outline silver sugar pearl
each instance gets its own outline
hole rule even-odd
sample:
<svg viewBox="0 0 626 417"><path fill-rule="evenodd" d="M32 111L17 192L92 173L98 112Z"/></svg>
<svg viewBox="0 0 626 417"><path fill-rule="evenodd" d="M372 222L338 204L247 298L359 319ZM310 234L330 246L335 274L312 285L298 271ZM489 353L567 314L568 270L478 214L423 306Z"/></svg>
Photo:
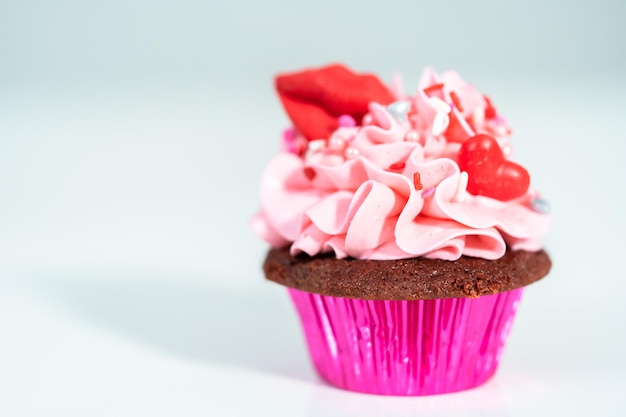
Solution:
<svg viewBox="0 0 626 417"><path fill-rule="evenodd" d="M410 109L411 105L410 101L397 101L392 103L387 106L387 110L397 121L401 123L407 121L407 114Z"/></svg>
<svg viewBox="0 0 626 417"><path fill-rule="evenodd" d="M532 200L531 199L530 205L533 210L540 213L544 213L546 214L550 212L550 206L547 200L546 200L542 198L536 198Z"/></svg>

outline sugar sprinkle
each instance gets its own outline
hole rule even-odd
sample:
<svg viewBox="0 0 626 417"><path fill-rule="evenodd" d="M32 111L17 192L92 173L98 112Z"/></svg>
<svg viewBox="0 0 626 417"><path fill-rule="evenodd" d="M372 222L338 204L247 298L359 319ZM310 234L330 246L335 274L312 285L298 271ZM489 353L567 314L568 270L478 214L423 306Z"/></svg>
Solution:
<svg viewBox="0 0 626 417"><path fill-rule="evenodd" d="M420 173L418 172L414 172L413 177L414 186L417 191L422 190L423 188L421 181Z"/></svg>

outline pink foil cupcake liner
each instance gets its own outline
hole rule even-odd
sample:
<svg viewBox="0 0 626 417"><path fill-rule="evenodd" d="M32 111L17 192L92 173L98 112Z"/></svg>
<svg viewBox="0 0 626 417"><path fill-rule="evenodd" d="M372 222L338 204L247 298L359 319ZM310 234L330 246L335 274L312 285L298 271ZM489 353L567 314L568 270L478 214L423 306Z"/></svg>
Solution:
<svg viewBox="0 0 626 417"><path fill-rule="evenodd" d="M309 293L290 288L289 293L299 313L312 359L321 377L332 385L348 390L373 394L410 396L439 394L469 389L486 382L495 372L511 327L523 288L498 294L474 298L459 298L411 301L365 300L342 298Z"/></svg>

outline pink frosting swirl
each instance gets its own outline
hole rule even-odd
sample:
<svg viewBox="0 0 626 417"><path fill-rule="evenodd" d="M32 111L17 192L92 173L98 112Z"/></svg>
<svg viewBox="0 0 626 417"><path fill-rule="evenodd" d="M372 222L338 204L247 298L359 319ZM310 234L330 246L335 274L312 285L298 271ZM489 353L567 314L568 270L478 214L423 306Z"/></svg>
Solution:
<svg viewBox="0 0 626 417"><path fill-rule="evenodd" d="M531 209L531 201L539 195L530 188L523 197L507 202L468 193L456 158L462 142L476 133L492 134L504 150L510 150L509 130L504 119L494 114L487 99L453 72L444 73L440 78L433 70L426 70L421 78L417 94L407 99L410 109L405 117L399 117L386 107L371 102L362 126L340 126L328 140L308 142L308 150L302 155L284 150L274 157L261 177L261 211L251 220L254 231L274 247L290 246L292 255L302 252L312 255L333 251L338 258L349 257L380 260L409 258L418 256L454 260L463 255L491 259L502 257L508 245L511 249L538 250L550 224L550 216ZM304 143L297 135L286 135L299 143ZM439 87L429 91L430 86Z"/></svg>

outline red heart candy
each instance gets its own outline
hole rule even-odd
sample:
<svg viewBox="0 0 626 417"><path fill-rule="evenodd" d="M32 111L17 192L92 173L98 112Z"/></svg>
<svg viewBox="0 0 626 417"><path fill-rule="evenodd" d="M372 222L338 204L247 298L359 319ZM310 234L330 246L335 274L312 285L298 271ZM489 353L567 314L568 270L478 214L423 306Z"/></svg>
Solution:
<svg viewBox="0 0 626 417"><path fill-rule="evenodd" d="M524 195L530 186L530 177L527 171L522 166L506 160L503 153L495 139L488 135L480 134L472 137L463 143L459 152L459 168L468 173L468 192L475 195L482 195L503 201L507 201Z"/></svg>
<svg viewBox="0 0 626 417"><path fill-rule="evenodd" d="M394 97L376 76L369 74L356 74L344 66L336 64L317 69L311 69L295 73L278 75L275 80L275 85L284 108L298 131L302 133L308 140L327 138L338 126L337 118L344 114L352 116L357 122L367 113L369 103L374 101L385 105L394 101Z"/></svg>

